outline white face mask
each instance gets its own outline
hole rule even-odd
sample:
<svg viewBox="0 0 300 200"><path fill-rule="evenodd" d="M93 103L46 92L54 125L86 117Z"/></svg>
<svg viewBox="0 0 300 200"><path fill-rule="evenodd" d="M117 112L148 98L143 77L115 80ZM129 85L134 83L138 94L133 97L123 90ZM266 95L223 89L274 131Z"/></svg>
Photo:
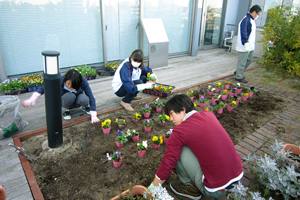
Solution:
<svg viewBox="0 0 300 200"><path fill-rule="evenodd" d="M131 63L133 67L138 68L141 64L141 63L133 61L132 59L131 62Z"/></svg>
<svg viewBox="0 0 300 200"><path fill-rule="evenodd" d="M256 20L257 20L259 16L257 16L253 19Z"/></svg>

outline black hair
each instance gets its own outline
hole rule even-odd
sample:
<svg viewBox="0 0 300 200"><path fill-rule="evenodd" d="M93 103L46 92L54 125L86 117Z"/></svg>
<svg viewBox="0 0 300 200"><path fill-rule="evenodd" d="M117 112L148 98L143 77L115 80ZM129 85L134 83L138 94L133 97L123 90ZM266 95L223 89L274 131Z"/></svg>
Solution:
<svg viewBox="0 0 300 200"><path fill-rule="evenodd" d="M262 10L260 6L259 5L255 5L251 7L250 12L251 13L255 11L257 13L261 12Z"/></svg>
<svg viewBox="0 0 300 200"><path fill-rule="evenodd" d="M195 110L194 104L190 98L190 97L185 94L179 94L177 95L172 97L166 104L164 110L165 114L169 115L172 110L176 113L178 113L184 110L185 108L185 113L187 113L193 110Z"/></svg>
<svg viewBox="0 0 300 200"><path fill-rule="evenodd" d="M82 83L82 79L83 79L81 74L76 70L74 69L70 69L65 75L64 79L64 83L69 80L71 80L71 87L76 90L79 90L80 86L81 88Z"/></svg>
<svg viewBox="0 0 300 200"><path fill-rule="evenodd" d="M130 65L131 63L131 59L136 62L140 62L142 64L138 67L142 69L143 69L143 60L144 54L143 56L143 51L139 49L135 50L134 50L129 58Z"/></svg>

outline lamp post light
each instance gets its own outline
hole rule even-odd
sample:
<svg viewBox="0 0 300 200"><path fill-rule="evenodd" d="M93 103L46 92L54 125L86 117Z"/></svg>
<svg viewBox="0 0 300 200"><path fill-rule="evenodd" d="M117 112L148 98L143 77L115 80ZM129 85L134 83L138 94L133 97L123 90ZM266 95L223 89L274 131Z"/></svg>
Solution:
<svg viewBox="0 0 300 200"><path fill-rule="evenodd" d="M44 88L45 102L46 118L48 138L48 146L51 148L57 148L63 145L63 140L62 120L61 101L61 96L60 77L58 57L60 53L56 51L43 51L42 54L44 57Z"/></svg>

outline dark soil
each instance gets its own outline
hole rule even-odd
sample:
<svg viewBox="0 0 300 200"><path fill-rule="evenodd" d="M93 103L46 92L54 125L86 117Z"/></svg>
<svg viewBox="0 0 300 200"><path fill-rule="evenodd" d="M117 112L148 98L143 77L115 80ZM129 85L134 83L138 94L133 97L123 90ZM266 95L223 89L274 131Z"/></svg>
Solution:
<svg viewBox="0 0 300 200"><path fill-rule="evenodd" d="M152 108L151 118L155 121L151 132L145 132L143 125L144 116L137 124L132 122L131 117L132 113L128 113L124 110L118 111L109 115L103 115L99 116L102 122L109 117L112 121L112 128L110 134L103 134L100 123L93 125L88 121L64 129L64 137L72 139L72 146L65 151L61 152L42 150L41 143L47 139L46 135L32 137L22 143L24 147L33 159L31 166L45 199L100 199L107 200L115 196L133 185L139 184L148 187L152 181L163 157L166 146L164 143L158 150L154 150L151 145L151 140L154 135L158 136L162 135L172 128L173 124L170 121L165 127L161 127L158 123L158 116L160 113L155 112L154 102L148 102ZM233 111L229 112L225 107L223 114L218 114L210 108L215 114L232 139L235 145L239 142L282 112L286 110L291 104L289 101L269 95L268 93L258 91L253 97L244 102L240 101L239 105ZM118 134L118 128L116 123L114 122L116 118L124 118L127 124L123 130L134 129L140 132L140 142L148 140L148 148L145 157L139 157L137 151L137 144L130 139L123 147L119 148L115 145L114 139ZM114 168L112 161L108 161L106 157L106 153L111 154L116 151L120 151L123 162L121 168ZM197 112L206 108L199 108L198 94L196 92L202 88L207 88L208 84L199 87L180 92L185 94L193 89L196 97L194 101L197 105ZM178 177L174 171L164 185L169 191L169 183ZM89 127L89 136L84 138L85 151L82 150L82 141ZM143 103L135 107L135 110L142 114ZM205 95L208 100L206 105L210 105L211 101L211 96ZM229 103L233 100L229 98L225 103ZM171 97L167 97L162 100L165 102ZM247 88L243 88L244 93Z"/></svg>

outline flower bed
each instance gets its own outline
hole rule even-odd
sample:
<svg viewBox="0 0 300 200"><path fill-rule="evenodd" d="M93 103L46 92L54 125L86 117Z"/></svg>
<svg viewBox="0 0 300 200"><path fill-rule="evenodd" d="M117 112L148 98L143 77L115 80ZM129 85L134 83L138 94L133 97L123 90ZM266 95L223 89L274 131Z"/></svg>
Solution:
<svg viewBox="0 0 300 200"><path fill-rule="evenodd" d="M134 108L136 112L142 113L142 109L148 103L152 109L150 117L153 121L153 129L149 132L145 132L143 124L146 118L142 116L138 123L132 122L132 114L128 115L126 111L122 110L109 114L99 116L102 122L106 119L111 119L113 122L117 118L126 120L126 126L122 131L127 132L127 129L135 129L139 134L139 144L143 141L148 141L148 147L145 157L140 157L137 152L137 142L132 141L131 139L126 142L123 147L118 148L114 141L118 134L119 127L117 123L111 123L111 134L103 134L101 128L101 123L92 125L89 131L89 137L85 137L85 145L86 149L83 153L81 147L82 139L90 125L89 121L79 124L75 124L68 128L64 129L64 136L72 138L73 146L68 150L60 154L53 156L51 151L41 151L39 143L46 139L47 135L36 136L23 142L23 146L31 157L35 160L31 165L42 192L46 199L59 199L63 198L72 199L110 199L128 188L132 185L140 184L146 186L150 185L159 166L165 150L166 144L161 144L159 149L154 150L151 143L153 136L162 136L175 126L169 121L165 127L159 126L159 116L164 113L156 112L154 101L140 104ZM253 97L244 102L240 102L234 110L230 112L225 109L222 114L216 114L216 111L210 106L202 108L198 107L200 102L197 92L203 88L207 88L208 84L179 92L184 94L193 90L195 95L194 102L197 106L195 110L200 111L207 108L215 113L220 122L227 131L235 144L236 144L248 135L269 121L288 106L292 106L291 102L275 97L264 92L256 92ZM122 164L119 168L115 168L112 162L107 160L106 153L112 154L117 151L121 152ZM169 189L169 184L173 179L177 179L177 175L173 172L170 177L163 186ZM205 95L207 105L211 105L211 96ZM229 97L226 101L222 101L226 104L231 102L233 98ZM243 88L243 92L246 93L248 88ZM166 104L167 98L161 100Z"/></svg>
<svg viewBox="0 0 300 200"><path fill-rule="evenodd" d="M175 86L166 85L166 84L157 83L155 84L153 89L144 89L143 92L144 93L150 94L162 97L167 97L174 91L175 87Z"/></svg>

